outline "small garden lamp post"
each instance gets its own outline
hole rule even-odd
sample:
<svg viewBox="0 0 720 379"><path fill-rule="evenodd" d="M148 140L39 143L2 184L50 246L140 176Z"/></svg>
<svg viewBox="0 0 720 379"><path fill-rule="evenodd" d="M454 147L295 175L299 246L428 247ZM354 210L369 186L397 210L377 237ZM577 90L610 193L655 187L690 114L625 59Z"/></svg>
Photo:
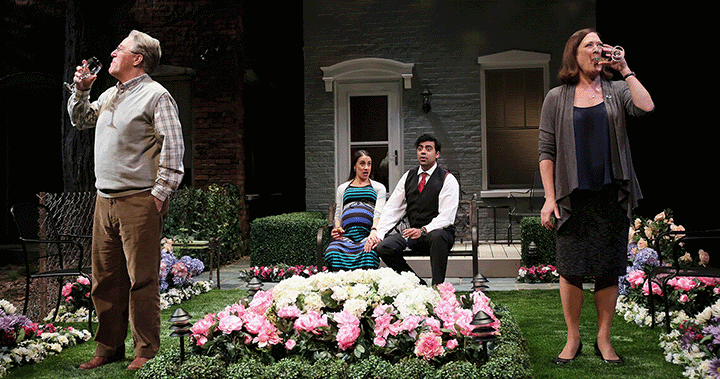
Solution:
<svg viewBox="0 0 720 379"><path fill-rule="evenodd" d="M184 362L184 336L191 334L190 328L192 324L188 322L191 317L188 313L181 308L178 308L171 316L169 320L172 324L169 328L174 331L169 335L172 337L180 337L180 356L181 362Z"/></svg>
<svg viewBox="0 0 720 379"><path fill-rule="evenodd" d="M484 283L488 283L490 281L480 273L478 273L472 280L472 285L473 291L484 291L488 289L489 287Z"/></svg>
<svg viewBox="0 0 720 379"><path fill-rule="evenodd" d="M487 343L495 340L496 338L494 333L496 330L494 327L490 326L494 321L488 314L481 310L479 310L475 315L473 319L470 324L475 326L473 332L477 334L473 339L478 342L482 343L484 352L486 356L488 352L487 347Z"/></svg>
<svg viewBox="0 0 720 379"><path fill-rule="evenodd" d="M249 281L247 285L248 289L248 297L251 298L263 287L263 283L255 276Z"/></svg>

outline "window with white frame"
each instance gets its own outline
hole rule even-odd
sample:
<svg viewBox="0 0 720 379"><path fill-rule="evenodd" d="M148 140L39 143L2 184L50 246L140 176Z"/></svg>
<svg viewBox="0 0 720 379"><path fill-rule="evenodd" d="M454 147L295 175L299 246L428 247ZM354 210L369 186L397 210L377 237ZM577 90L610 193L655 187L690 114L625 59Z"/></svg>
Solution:
<svg viewBox="0 0 720 379"><path fill-rule="evenodd" d="M513 50L507 52L480 57L477 62L481 65L482 107L482 138L483 196L506 196L508 191L529 188L533 179L533 174L538 168L538 154L537 145L540 114L544 97L548 90L549 82L548 66L550 55L546 54Z"/></svg>

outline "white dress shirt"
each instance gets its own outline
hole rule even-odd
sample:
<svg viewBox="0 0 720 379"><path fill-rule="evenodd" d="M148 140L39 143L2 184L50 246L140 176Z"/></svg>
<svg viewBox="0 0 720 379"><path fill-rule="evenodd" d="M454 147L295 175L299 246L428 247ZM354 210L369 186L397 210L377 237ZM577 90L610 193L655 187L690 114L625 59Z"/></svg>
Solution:
<svg viewBox="0 0 720 379"><path fill-rule="evenodd" d="M430 223L424 226L426 232L447 227L454 224L459 202L459 185L455 177L449 172L438 195L438 215L432 219ZM407 205L405 195L405 185L408 174L415 169L405 172L398 182L394 190L385 205L378 224L377 230L377 234L380 239L384 238L400 220L404 218ZM437 167L437 163L427 171L428 178L432 175ZM418 176L423 172L422 167L417 168Z"/></svg>

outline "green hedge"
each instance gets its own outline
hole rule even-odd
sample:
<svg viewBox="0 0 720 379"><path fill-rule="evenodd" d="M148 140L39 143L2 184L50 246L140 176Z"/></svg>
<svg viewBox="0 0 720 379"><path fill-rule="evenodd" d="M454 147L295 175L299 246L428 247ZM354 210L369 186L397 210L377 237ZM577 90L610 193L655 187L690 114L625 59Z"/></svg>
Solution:
<svg viewBox="0 0 720 379"><path fill-rule="evenodd" d="M241 219L242 210L240 200L240 188L230 184L212 184L205 190L186 187L175 192L172 196L170 202L169 212L164 222L163 236L181 240L208 240L212 238L221 238L222 244L220 262L227 262L245 254L246 244L242 236ZM193 255L193 250L178 250L175 254ZM207 254L200 254L197 258L202 260L207 265Z"/></svg>
<svg viewBox="0 0 720 379"><path fill-rule="evenodd" d="M318 229L328 224L326 216L320 212L298 212L292 213L255 219L250 226L250 262L252 266L268 266L283 263L291 266L300 265L316 265L317 237Z"/></svg>
<svg viewBox="0 0 720 379"><path fill-rule="evenodd" d="M556 257L556 242L555 231L549 230L542 226L539 217L524 217L521 221L521 257L522 265L527 267L545 264L555 265ZM537 246L537 252L533 255L529 255L529 246L531 241L534 241Z"/></svg>

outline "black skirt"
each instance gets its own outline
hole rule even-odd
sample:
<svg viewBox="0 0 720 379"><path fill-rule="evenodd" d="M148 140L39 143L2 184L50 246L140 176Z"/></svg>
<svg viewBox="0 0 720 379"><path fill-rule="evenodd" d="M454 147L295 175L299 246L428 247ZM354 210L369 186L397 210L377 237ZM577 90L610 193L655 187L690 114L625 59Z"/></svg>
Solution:
<svg viewBox="0 0 720 379"><path fill-rule="evenodd" d="M626 274L629 220L624 209L618 202L618 186L605 186L601 191L581 190L574 190L570 196L571 215L557 232L556 247L556 265L559 274L564 275L587 276L620 276Z"/></svg>

